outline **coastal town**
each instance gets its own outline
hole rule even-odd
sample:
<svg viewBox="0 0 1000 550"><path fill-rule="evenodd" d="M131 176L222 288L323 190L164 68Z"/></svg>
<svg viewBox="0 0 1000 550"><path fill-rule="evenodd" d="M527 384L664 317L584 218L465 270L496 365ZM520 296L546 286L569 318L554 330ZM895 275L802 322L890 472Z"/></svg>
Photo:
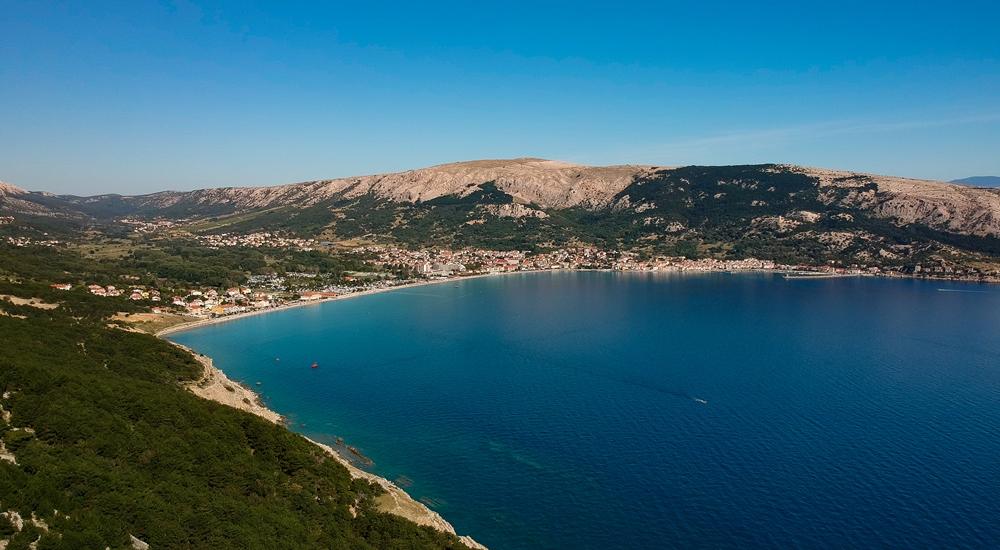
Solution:
<svg viewBox="0 0 1000 550"><path fill-rule="evenodd" d="M365 246L352 252L368 260L374 271L345 276L337 283L310 273L290 273L283 275L254 275L249 277L246 284L223 289L210 287L185 289L168 296L159 289L137 284L106 285L88 284L85 289L94 295L104 297L124 297L130 301L148 302L152 313L178 313L201 318L211 318L333 298L351 294L381 290L416 283L481 275L551 270L676 271L742 271L787 268L766 260L687 260L683 258L658 258L654 260L639 260L635 254L627 252L609 252L591 248L570 248L534 255L516 251L426 249L412 250L386 246ZM391 270L401 270L415 274L407 279L391 276ZM73 284L58 282L51 285L55 289L72 290Z"/></svg>
<svg viewBox="0 0 1000 550"><path fill-rule="evenodd" d="M388 245L365 245L349 251L371 267L369 271L349 273L335 279L315 273L290 273L249 276L244 284L225 288L203 287L167 290L126 281L118 285L87 284L85 289L95 296L124 298L149 305L150 313L182 315L192 319L207 319L267 310L410 285L475 276L557 270L599 270L623 272L671 273L692 272L779 272L790 278L848 276L928 276L955 277L955 273L946 271L939 266L917 267L914 273L907 274L858 265L846 266L783 265L770 260L751 258L730 260L707 258L697 259L669 256L644 256L632 251L608 250L585 246L560 248L536 253L513 250L458 249L436 248L411 249ZM311 239L301 239L266 233L254 233L245 235L215 235L198 239L200 243L214 247L262 247L312 250L320 244ZM70 291L74 285L64 282L54 282L51 287Z"/></svg>

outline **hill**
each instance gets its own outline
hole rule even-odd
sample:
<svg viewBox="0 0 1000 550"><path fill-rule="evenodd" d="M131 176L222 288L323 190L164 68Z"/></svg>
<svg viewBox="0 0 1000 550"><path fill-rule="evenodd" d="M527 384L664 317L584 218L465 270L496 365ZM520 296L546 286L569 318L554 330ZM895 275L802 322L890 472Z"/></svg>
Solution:
<svg viewBox="0 0 1000 550"><path fill-rule="evenodd" d="M902 222L941 226L958 233L1000 236L1000 198L994 193L971 190L946 183L786 165L695 167L672 168L634 165L595 167L541 159L525 158L521 159L460 162L395 173L315 181L268 187L238 187L207 189L185 192L164 192L135 196L107 195L79 197L32 193L8 185L0 195L4 200L0 207L28 212L77 213L98 218L133 215L176 217L241 213L280 207L304 210L322 206L330 207L368 198L398 204L426 204L445 197L466 198L489 182L513 202L536 209L580 209L598 211L621 206L621 194L628 195L637 184L678 179L697 171L702 185L710 183L722 189L734 183L742 184L759 202L773 197L767 187L760 188L769 178L792 175L800 177L804 187L812 187L825 194L824 205L845 205L838 197L865 186L874 195L857 203L881 216ZM683 193L691 190L678 187L674 192ZM735 175L741 182L730 181Z"/></svg>
<svg viewBox="0 0 1000 550"><path fill-rule="evenodd" d="M859 272L997 281L1000 277L1000 191L936 182L778 164L668 167L627 165L596 168L535 158L455 163L404 172L258 188L225 188L131 196L107 195L80 197L31 192L4 183L0 188L0 345L6 350L0 364L0 540L20 549L37 540L39 548L125 547L134 536L157 547L279 547L291 540L308 547L393 548L462 547L459 538L390 516L378 506L380 487L351 477L344 467L301 437L250 414L199 399L186 389L201 376L203 366L191 355L149 335L122 330L120 314L174 307L141 294L182 298L178 311L184 311L191 290L224 292L256 279L255 288L294 301L306 290L407 280L422 273L424 263L457 263L449 250L434 255L415 248L475 249L468 266L497 259L499 250L552 251L554 266L569 254L622 256L659 262L662 256L736 260L758 258L792 265L877 268ZM384 262L372 248L393 248L423 259L406 264L395 252ZM114 285L132 290L134 298L103 292ZM375 241L392 247L357 247Z"/></svg>
<svg viewBox="0 0 1000 550"><path fill-rule="evenodd" d="M954 183L969 186L978 187L995 188L1000 187L1000 176L975 176L954 180L950 183Z"/></svg>
<svg viewBox="0 0 1000 550"><path fill-rule="evenodd" d="M0 546L11 548L129 548L137 539L155 548L464 548L457 537L379 511L378 498L384 489L364 479L353 479L342 464L302 437L257 416L197 397L185 388L200 378L204 367L187 352L154 337L109 325L109 314L117 309L134 310L125 300L100 299L83 290L67 293L23 278L18 284L0 280L0 343L4 350L0 371Z"/></svg>
<svg viewBox="0 0 1000 550"><path fill-rule="evenodd" d="M415 170L266 187L235 187L131 196L109 195L78 197L25 192L0 198L0 214L10 213L21 226L54 233L60 220L75 231L97 225L109 231L121 217L180 220L194 233L229 233L279 231L331 241L358 239L393 242L402 245L533 249L579 244L646 251L653 254L702 255L731 258L754 256L788 262L817 263L835 262L900 267L928 260L970 265L1000 255L1000 191L938 182L780 164L667 167L632 165L597 167L533 158L452 163Z"/></svg>

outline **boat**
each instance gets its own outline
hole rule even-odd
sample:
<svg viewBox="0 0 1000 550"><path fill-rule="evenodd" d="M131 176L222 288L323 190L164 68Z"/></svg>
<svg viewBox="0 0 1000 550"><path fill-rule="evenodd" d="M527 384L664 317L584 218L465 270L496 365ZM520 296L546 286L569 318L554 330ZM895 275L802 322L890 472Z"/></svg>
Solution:
<svg viewBox="0 0 1000 550"><path fill-rule="evenodd" d="M317 369L319 367L318 362L313 362L311 366L312 369Z"/></svg>

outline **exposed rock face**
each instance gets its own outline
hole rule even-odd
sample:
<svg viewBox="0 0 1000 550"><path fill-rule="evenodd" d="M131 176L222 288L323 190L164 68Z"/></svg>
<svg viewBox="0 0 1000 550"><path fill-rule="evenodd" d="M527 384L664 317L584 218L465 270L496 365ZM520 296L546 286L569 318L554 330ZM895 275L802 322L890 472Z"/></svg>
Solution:
<svg viewBox="0 0 1000 550"><path fill-rule="evenodd" d="M509 160L487 160L453 163L402 172L308 182L271 187L206 189L184 193L166 192L131 198L141 205L165 208L184 202L200 204L227 204L247 209L287 205L310 206L331 198L355 198L368 194L395 202L422 202L449 195L464 196L484 182L494 182L498 189L514 197L515 201L524 204L535 204L548 208L564 208L578 206L593 208L605 206L612 197L632 182L636 175L652 170L646 166L622 166L594 167L540 159L525 158Z"/></svg>
<svg viewBox="0 0 1000 550"><path fill-rule="evenodd" d="M167 207L183 201L198 204L226 204L243 209L263 208L285 205L309 206L333 198L356 198L369 194L388 201L416 203L450 195L465 196L485 182L494 182L498 189L512 196L516 203L554 209L578 207L596 209L610 207L615 196L637 179L668 168L634 165L595 167L541 159L523 158L510 160L485 160L453 163L396 173L318 181L272 187L207 189L185 193L160 193L131 199L150 206ZM901 224L920 223L948 231L983 236L1000 236L1000 190L972 188L939 182L777 164L773 169L800 172L816 179L821 191L841 190L828 196L847 205L872 211L876 216L890 218ZM519 217L530 213L512 208L496 215Z"/></svg>
<svg viewBox="0 0 1000 550"><path fill-rule="evenodd" d="M509 160L489 160L455 163L384 176L370 188L376 195L393 200L410 202L423 201L446 195L460 195L467 189L486 181L493 181L500 190L514 197L516 202L536 204L548 208L586 207L595 208L606 206L614 195L631 183L636 176L652 169L644 166L619 166L599 167L585 166L555 161L528 158Z"/></svg>
<svg viewBox="0 0 1000 550"><path fill-rule="evenodd" d="M135 550L149 550L150 547L149 544L134 536L129 534L130 542L131 547Z"/></svg>
<svg viewBox="0 0 1000 550"><path fill-rule="evenodd" d="M526 206L521 204L513 203L511 204L502 204L498 205L494 204L483 205L479 207L480 211L499 217L522 218L528 217L545 219L549 216L544 211Z"/></svg>
<svg viewBox="0 0 1000 550"><path fill-rule="evenodd" d="M657 173L663 174L678 169L636 165L597 167L531 158L503 160L484 160L454 163L394 173L316 181L270 187L206 189L188 192L164 192L139 196L56 197L39 193L29 193L8 184L0 184L0 210L40 214L69 212L73 207L96 215L110 215L106 212L178 215L203 214L211 210L221 213L280 207L306 208L368 197L395 203L422 203L447 196L468 197L490 181L501 192L513 198L512 206L494 207L487 213L501 217L542 217L546 210L571 208L629 210L639 213L655 207L654 203L636 202L617 195L630 186ZM975 188L939 182L785 165L764 165L769 172L796 172L814 179L823 203L868 211L874 216L890 219L899 224L919 223L948 232L972 235L1000 237L1000 189ZM781 197L774 197L774 188L758 187L757 181L727 181L720 177L716 200L726 199L730 189L757 192L753 205L764 206ZM787 217L808 224L824 212L801 212Z"/></svg>
<svg viewBox="0 0 1000 550"><path fill-rule="evenodd" d="M795 229L800 226L802 222L785 216L767 216L754 218L751 223L751 227L756 228L765 228L773 230L779 233L787 233Z"/></svg>
<svg viewBox="0 0 1000 550"><path fill-rule="evenodd" d="M0 197L8 196L21 195L26 194L27 191L6 182L0 181Z"/></svg>
<svg viewBox="0 0 1000 550"><path fill-rule="evenodd" d="M173 344L191 353L196 360L204 366L202 378L196 382L189 385L190 391L202 398L218 402L228 406L249 412L277 424L282 422L281 416L263 405L258 395L253 391L229 379L224 372L215 367L211 359L179 344Z"/></svg>
<svg viewBox="0 0 1000 550"><path fill-rule="evenodd" d="M814 223L819 220L822 216L818 213L804 210L798 210L800 211L795 211L788 214L788 218L789 217L800 222L807 223Z"/></svg>
<svg viewBox="0 0 1000 550"><path fill-rule="evenodd" d="M44 215L49 214L49 209L30 200L25 200L30 197L31 193L23 189L8 183L0 181L0 209L5 211L38 214Z"/></svg>
<svg viewBox="0 0 1000 550"><path fill-rule="evenodd" d="M901 224L918 223L951 232L974 235L1000 237L1000 190L973 188L941 182L801 167L787 167L817 178L820 188L839 188L848 190L846 198L841 200L849 205L871 210L878 217L890 218Z"/></svg>

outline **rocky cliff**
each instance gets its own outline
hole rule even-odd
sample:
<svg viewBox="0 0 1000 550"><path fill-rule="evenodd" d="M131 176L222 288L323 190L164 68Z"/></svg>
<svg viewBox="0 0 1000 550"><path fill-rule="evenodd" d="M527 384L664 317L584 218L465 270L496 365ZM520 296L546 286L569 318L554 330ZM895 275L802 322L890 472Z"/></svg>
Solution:
<svg viewBox="0 0 1000 550"><path fill-rule="evenodd" d="M269 209L329 209L333 205L368 199L381 203L426 204L445 197L474 198L488 182L513 203L530 208L489 206L478 211L500 217L544 217L544 211L573 209L599 211L628 206L622 195L638 182L681 178L692 167L676 168L635 165L589 166L532 158L502 160L481 160L446 164L401 172L334 179L266 187L230 187L181 192L168 191L138 196L103 195L91 197L75 197L30 193L8 184L0 184L0 211L42 214L76 211L98 218L131 215L175 217L228 214ZM950 233L1000 238L1000 190L973 188L947 183L789 165L760 165L756 176L738 175L742 189L759 193L753 204L764 204L773 199L771 187L760 174L796 174L808 178L824 205L856 209L900 225L918 224ZM716 172L717 199L725 196L724 188L732 184L732 167L696 167L710 180ZM679 193L692 191L679 184L672 188ZM707 192L703 180L699 192Z"/></svg>

